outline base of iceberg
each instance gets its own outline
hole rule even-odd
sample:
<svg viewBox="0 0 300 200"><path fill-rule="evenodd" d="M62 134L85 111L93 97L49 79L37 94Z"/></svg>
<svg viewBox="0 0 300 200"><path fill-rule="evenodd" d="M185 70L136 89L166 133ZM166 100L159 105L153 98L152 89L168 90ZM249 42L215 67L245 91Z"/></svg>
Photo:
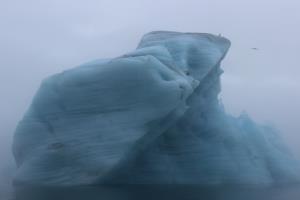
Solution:
<svg viewBox="0 0 300 200"><path fill-rule="evenodd" d="M14 181L15 185L44 185L67 186L111 184L195 184L208 186L237 184L254 185L270 185L300 182L300 166L282 142L276 130L270 127L256 124L245 113L236 119L225 112L218 96L221 90L220 79L222 72L220 65L230 46L229 40L212 34L165 32L152 32L145 35L135 51L113 59L93 61L52 76L44 80L23 119L17 127L14 138L13 151L18 167Z"/></svg>

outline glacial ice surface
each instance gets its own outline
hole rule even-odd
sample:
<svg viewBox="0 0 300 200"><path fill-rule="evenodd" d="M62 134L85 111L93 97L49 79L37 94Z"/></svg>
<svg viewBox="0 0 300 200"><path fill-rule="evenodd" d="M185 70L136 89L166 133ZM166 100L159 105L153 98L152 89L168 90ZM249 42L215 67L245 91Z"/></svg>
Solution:
<svg viewBox="0 0 300 200"><path fill-rule="evenodd" d="M220 64L230 46L230 41L222 37L200 33L152 32L145 35L135 51L112 59L97 60L54 75L44 80L34 98L30 107L18 125L14 136L13 151L18 167L14 182L23 185L66 185L123 184L198 184L205 185L236 184L269 185L300 181L299 165L282 142L276 130L267 126L258 125L245 114L237 118L227 115L217 95L221 92L220 79L221 71Z"/></svg>

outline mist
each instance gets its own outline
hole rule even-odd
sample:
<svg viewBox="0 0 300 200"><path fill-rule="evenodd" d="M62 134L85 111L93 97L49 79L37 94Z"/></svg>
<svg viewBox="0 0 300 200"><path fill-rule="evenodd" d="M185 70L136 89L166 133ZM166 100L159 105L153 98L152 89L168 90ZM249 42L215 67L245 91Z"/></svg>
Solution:
<svg viewBox="0 0 300 200"><path fill-rule="evenodd" d="M0 161L0 170L14 164L11 152L11 144L15 127L30 104L33 96L43 79L48 76L91 60L106 57L114 57L133 50L144 33L155 30L166 30L184 32L206 32L221 35L231 40L232 46L222 66L225 72L222 78L222 92L221 97L227 111L237 116L244 110L256 121L260 123L271 123L281 131L283 137L292 149L296 156L300 158L300 137L298 133L300 126L300 88L298 51L300 52L299 26L300 22L299 2L295 0L262 1L256 0L248 0L244 1L230 0L223 1L211 0L200 1L196 0L161 1L145 0L131 0L124 2L108 0L66 1L53 0L45 2L33 0L24 1L6 0L0 0L0 70L0 92L1 96L0 107Z"/></svg>

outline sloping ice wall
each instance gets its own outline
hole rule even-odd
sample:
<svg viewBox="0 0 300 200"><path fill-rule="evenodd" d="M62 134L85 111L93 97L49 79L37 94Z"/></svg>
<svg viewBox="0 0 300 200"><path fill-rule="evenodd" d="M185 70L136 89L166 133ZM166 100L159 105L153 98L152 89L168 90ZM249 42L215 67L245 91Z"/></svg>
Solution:
<svg viewBox="0 0 300 200"><path fill-rule="evenodd" d="M52 76L44 80L34 98L30 107L17 127L14 138L13 151L18 167L14 184L27 185L71 185L110 184L198 184L205 185L236 184L269 185L300 181L299 165L282 142L276 131L270 127L258 125L244 113L238 119L226 114L217 97L221 90L220 79L222 72L220 65L230 46L230 41L222 37L201 33L152 32L145 35L135 51L113 59L93 61Z"/></svg>

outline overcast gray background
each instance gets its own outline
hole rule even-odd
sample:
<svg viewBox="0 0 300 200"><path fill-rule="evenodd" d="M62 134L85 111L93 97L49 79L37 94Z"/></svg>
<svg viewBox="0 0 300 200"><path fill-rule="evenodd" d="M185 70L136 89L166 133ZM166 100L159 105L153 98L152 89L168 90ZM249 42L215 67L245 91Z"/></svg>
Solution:
<svg viewBox="0 0 300 200"><path fill-rule="evenodd" d="M52 74L93 59L117 56L134 49L142 35L147 32L155 30L167 30L187 32L207 32L216 34L220 33L232 41L232 47L223 64L224 74L222 78L223 90L221 96L228 112L237 115L244 110L257 121L271 123L281 130L284 137L296 154L300 157L300 138L299 134L300 124L300 63L299 59L300 45L300 4L298 0L168 0L87 0L83 1L65 0L50 0L46 1L38 0L0 0L0 134L0 169L6 166L8 162L12 162L10 150L13 133L16 125L29 105L34 94L43 78ZM250 49L257 46L257 51Z"/></svg>

